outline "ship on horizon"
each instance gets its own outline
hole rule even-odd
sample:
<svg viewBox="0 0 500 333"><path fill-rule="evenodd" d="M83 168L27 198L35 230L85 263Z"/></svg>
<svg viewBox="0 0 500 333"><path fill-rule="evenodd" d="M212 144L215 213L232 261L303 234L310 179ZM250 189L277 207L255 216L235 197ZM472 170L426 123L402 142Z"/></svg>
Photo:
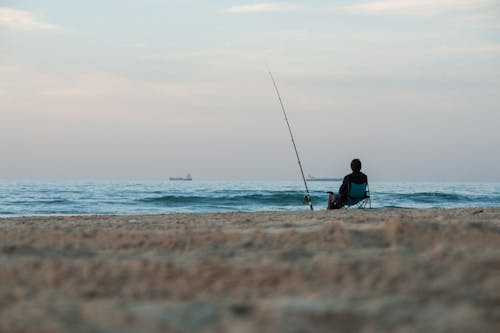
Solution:
<svg viewBox="0 0 500 333"><path fill-rule="evenodd" d="M338 178L322 177L315 177L311 175L308 175L307 179L305 180L310 181L342 181L342 178Z"/></svg>
<svg viewBox="0 0 500 333"><path fill-rule="evenodd" d="M169 180L172 181L192 181L192 176L188 173L186 177L169 177Z"/></svg>

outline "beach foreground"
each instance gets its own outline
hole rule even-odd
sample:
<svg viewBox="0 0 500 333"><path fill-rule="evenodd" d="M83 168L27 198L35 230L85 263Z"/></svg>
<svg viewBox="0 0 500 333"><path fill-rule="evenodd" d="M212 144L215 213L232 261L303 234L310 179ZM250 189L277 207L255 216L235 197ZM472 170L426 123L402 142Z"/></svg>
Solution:
<svg viewBox="0 0 500 333"><path fill-rule="evenodd" d="M453 209L407 210L401 209L300 212L278 212L125 216L27 217L0 219L0 332L337 332L403 331L408 332L494 332L500 330L500 209L472 209Z"/></svg>

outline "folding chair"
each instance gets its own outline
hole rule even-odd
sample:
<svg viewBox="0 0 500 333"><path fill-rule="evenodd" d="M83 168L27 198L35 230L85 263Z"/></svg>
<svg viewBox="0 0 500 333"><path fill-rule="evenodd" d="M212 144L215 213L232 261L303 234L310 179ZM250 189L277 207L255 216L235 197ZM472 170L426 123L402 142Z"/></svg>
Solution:
<svg viewBox="0 0 500 333"><path fill-rule="evenodd" d="M368 183L357 184L353 182L349 182L348 189L349 196L347 200L343 204L344 208L348 209L351 205L352 206L356 205L358 208L363 209L367 207L371 208L371 202L369 188Z"/></svg>

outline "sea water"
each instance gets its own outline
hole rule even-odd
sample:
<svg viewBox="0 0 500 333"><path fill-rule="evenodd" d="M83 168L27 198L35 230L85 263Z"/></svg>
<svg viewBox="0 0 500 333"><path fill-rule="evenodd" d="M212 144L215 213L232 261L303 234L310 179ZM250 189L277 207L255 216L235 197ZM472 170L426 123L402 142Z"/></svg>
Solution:
<svg viewBox="0 0 500 333"><path fill-rule="evenodd" d="M302 200L305 192L303 182L223 181L147 181L141 182L117 181L0 181L0 216L103 214L155 214L185 212L210 212L286 210L293 211L307 210L308 206ZM372 208L395 207L404 208L500 207L500 183L420 183L398 182L371 182L370 187ZM325 209L327 204L327 191L338 191L341 182L309 182L308 186L316 209Z"/></svg>

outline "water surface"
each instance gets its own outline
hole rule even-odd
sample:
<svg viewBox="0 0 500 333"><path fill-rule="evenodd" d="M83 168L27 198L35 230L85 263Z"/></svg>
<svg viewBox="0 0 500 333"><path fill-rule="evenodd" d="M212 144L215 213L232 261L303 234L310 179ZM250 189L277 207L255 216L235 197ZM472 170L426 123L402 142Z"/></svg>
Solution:
<svg viewBox="0 0 500 333"><path fill-rule="evenodd" d="M150 214L184 212L264 211L271 210L305 210L309 208L301 201L305 192L301 182L227 181L156 181L136 182L112 181L0 181L0 216L87 214ZM370 184L372 207L429 208L484 207L500 207L500 183L407 183L375 182ZM326 208L327 198L326 191L338 191L341 182L310 182L309 185L315 208L322 209Z"/></svg>

